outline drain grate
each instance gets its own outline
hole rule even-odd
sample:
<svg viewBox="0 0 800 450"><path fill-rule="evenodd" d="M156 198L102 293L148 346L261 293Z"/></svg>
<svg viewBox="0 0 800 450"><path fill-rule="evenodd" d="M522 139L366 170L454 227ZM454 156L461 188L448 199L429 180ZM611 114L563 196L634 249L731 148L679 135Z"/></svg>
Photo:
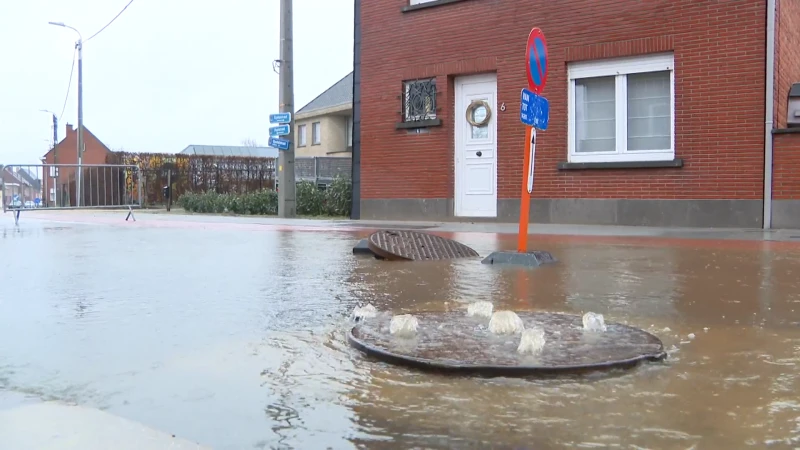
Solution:
<svg viewBox="0 0 800 450"><path fill-rule="evenodd" d="M479 256L475 250L459 242L434 235L406 230L384 230L373 233L368 239L368 245L370 250L377 255L389 260L443 260Z"/></svg>

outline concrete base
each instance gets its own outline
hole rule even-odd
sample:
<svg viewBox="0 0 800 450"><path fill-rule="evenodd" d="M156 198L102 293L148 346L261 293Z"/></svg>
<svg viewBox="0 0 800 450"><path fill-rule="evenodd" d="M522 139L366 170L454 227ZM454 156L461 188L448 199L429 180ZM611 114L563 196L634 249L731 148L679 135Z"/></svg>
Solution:
<svg viewBox="0 0 800 450"><path fill-rule="evenodd" d="M180 450L190 449L197 450L208 448L189 441L177 438L169 434L151 429L141 424L95 409L52 402L45 402L0 411L0 447L19 450L69 449L96 450L114 449L119 450L161 449Z"/></svg>
<svg viewBox="0 0 800 450"><path fill-rule="evenodd" d="M708 228L715 227L760 228L762 224L762 202L758 200L652 200L630 199L533 199L531 203L530 216L531 223L597 225L613 225L667 227L693 227ZM454 217L453 199L438 199L367 199L361 201L361 220L405 220L492 222L517 222L519 215L519 199L498 199L497 218ZM779 211L790 210L788 203L784 209L776 205L776 216L781 215L780 223L790 222Z"/></svg>
<svg viewBox="0 0 800 450"><path fill-rule="evenodd" d="M557 263L557 260L548 251L532 251L521 253L514 251L495 251L481 261L482 264L499 265L511 265L531 267L537 267L541 265Z"/></svg>
<svg viewBox="0 0 800 450"><path fill-rule="evenodd" d="M772 208L772 227L776 229L800 229L800 200L774 200Z"/></svg>
<svg viewBox="0 0 800 450"><path fill-rule="evenodd" d="M353 254L357 255L361 255L374 256L374 254L369 248L367 239L361 239L353 248Z"/></svg>

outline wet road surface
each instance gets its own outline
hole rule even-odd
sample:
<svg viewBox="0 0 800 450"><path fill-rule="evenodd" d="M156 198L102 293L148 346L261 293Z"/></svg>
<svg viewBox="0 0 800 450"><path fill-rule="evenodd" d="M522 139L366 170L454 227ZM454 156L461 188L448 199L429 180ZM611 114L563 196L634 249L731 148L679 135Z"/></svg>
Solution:
<svg viewBox="0 0 800 450"><path fill-rule="evenodd" d="M16 229L8 216L0 221L0 390L35 399L68 401L99 409L216 449L269 448L510 448L764 448L796 448L800 440L800 247L726 241L649 241L531 237L530 247L552 251L561 264L534 270L488 267L475 260L440 263L390 263L352 256L352 245L368 231L301 231L227 225L221 220L191 219L181 223L148 221L140 215L137 224L65 223L25 220ZM671 354L667 362L612 376L544 381L529 380L453 378L410 371L371 361L346 345L349 312L362 301L396 313L463 308L474 300L489 300L498 308L579 313L594 310L610 320L641 327L659 336ZM516 244L505 235L455 233L451 236L475 248L481 255Z"/></svg>

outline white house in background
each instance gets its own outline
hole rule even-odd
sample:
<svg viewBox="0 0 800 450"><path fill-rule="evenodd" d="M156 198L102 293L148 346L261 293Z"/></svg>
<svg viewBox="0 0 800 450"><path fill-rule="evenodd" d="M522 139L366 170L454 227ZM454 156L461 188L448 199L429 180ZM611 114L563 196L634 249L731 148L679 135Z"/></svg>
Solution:
<svg viewBox="0 0 800 450"><path fill-rule="evenodd" d="M353 103L353 74L352 72L296 112L295 119L295 151L296 157L352 157Z"/></svg>

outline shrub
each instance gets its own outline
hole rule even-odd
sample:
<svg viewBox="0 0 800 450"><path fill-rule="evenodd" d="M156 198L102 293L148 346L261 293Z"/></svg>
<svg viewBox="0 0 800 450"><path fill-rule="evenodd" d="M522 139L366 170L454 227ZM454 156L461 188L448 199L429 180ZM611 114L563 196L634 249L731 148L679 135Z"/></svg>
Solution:
<svg viewBox="0 0 800 450"><path fill-rule="evenodd" d="M319 189L313 182L307 181L302 181L296 184L296 205L297 213L301 215L317 216L324 214L325 195L325 191Z"/></svg>
<svg viewBox="0 0 800 450"><path fill-rule="evenodd" d="M278 211L278 192L266 189L259 191L242 194L222 194L212 191L200 193L186 193L177 200L177 205L188 212L213 214L228 213L240 215L276 215ZM349 216L352 202L352 184L348 178L336 178L326 190L319 189L313 182L305 181L297 183L296 194L297 213L301 215L316 216Z"/></svg>

